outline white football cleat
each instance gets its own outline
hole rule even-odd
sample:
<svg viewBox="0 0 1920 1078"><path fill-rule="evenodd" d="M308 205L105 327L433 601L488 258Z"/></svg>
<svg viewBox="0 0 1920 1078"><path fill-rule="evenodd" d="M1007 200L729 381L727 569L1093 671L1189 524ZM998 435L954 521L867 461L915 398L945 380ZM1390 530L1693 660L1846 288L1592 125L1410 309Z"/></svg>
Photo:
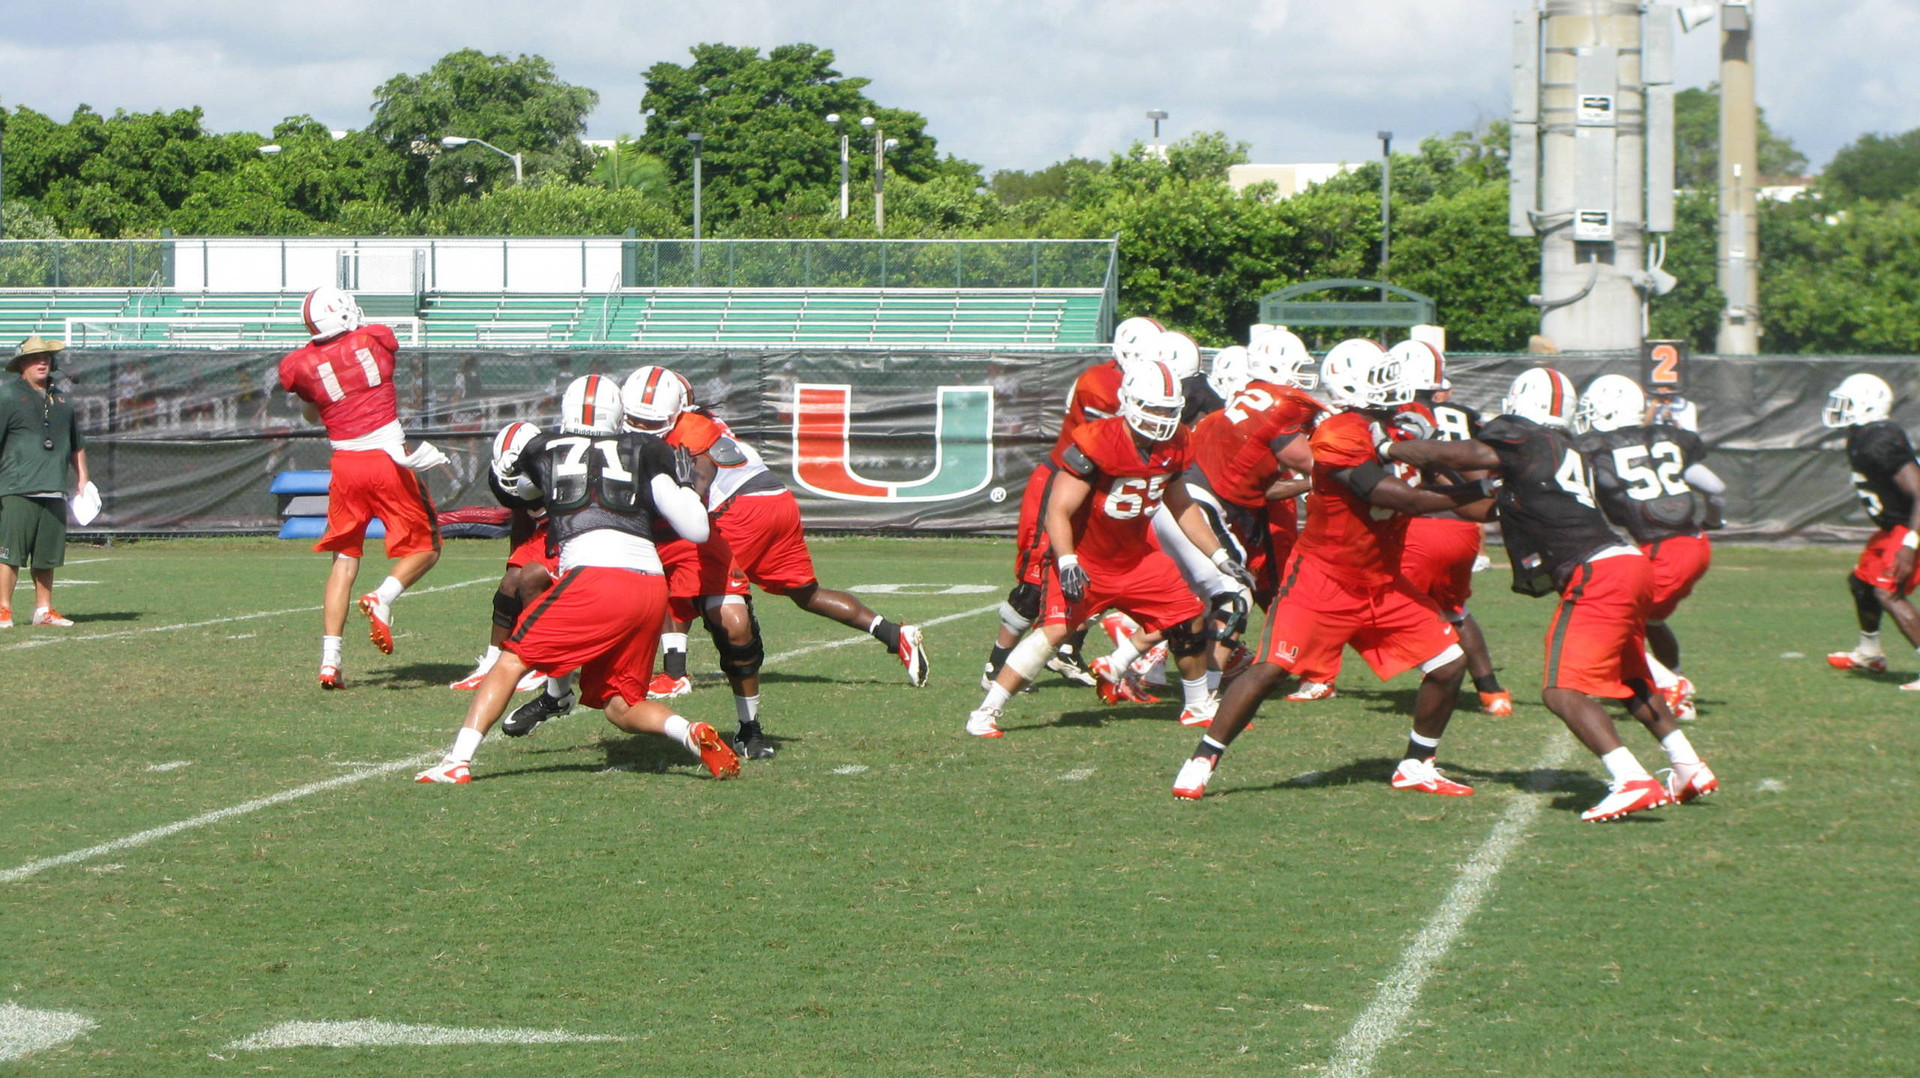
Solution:
<svg viewBox="0 0 1920 1078"><path fill-rule="evenodd" d="M469 763L446 757L437 764L418 773L415 778L415 783L469 784L471 780Z"/></svg>
<svg viewBox="0 0 1920 1078"><path fill-rule="evenodd" d="M1666 789L1673 802L1685 804L1718 791L1717 777L1703 761L1692 765L1676 764L1667 772Z"/></svg>
<svg viewBox="0 0 1920 1078"><path fill-rule="evenodd" d="M897 654L905 669L910 684L917 688L926 686L930 668L921 627L914 625L901 625L899 632L899 642Z"/></svg>
<svg viewBox="0 0 1920 1078"><path fill-rule="evenodd" d="M542 690L549 679L547 675L529 668L516 683L515 693Z"/></svg>
<svg viewBox="0 0 1920 1078"><path fill-rule="evenodd" d="M1216 715L1219 701L1217 696L1209 694L1201 704L1184 707L1179 718L1180 725L1205 727L1210 725Z"/></svg>
<svg viewBox="0 0 1920 1078"><path fill-rule="evenodd" d="M999 738L1004 736L1002 731L997 727L997 720L1002 716L1002 709L995 707L983 706L970 713L966 725L966 732L973 736L985 738Z"/></svg>
<svg viewBox="0 0 1920 1078"><path fill-rule="evenodd" d="M1674 796L1658 780L1649 777L1613 784L1607 796L1593 807L1582 813L1582 821L1603 822L1614 820L1629 814L1674 803Z"/></svg>
<svg viewBox="0 0 1920 1078"><path fill-rule="evenodd" d="M1847 670L1858 670L1873 673L1885 673L1888 668L1886 656L1882 654L1865 654L1857 650L1829 653L1826 658L1830 665L1838 669Z"/></svg>
<svg viewBox="0 0 1920 1078"><path fill-rule="evenodd" d="M1172 792L1177 799L1198 800L1204 795L1206 786L1217 764L1218 756L1202 756L1190 757L1182 766L1173 785Z"/></svg>
<svg viewBox="0 0 1920 1078"><path fill-rule="evenodd" d="M1391 779L1391 784L1394 789L1413 790L1446 796L1468 796L1473 794L1473 788L1446 778L1440 772L1432 758L1424 759L1407 758L1401 761Z"/></svg>
<svg viewBox="0 0 1920 1078"><path fill-rule="evenodd" d="M369 632L370 639L377 649L386 654L392 654L394 649L392 631L393 614L390 605L381 601L376 592L370 592L360 597L357 604L370 621Z"/></svg>
<svg viewBox="0 0 1920 1078"><path fill-rule="evenodd" d="M468 675L450 684L448 688L458 691L475 691L497 660L497 655L491 660L484 655L476 658L476 666Z"/></svg>
<svg viewBox="0 0 1920 1078"><path fill-rule="evenodd" d="M74 622L50 608L37 609L32 616L32 625L37 626L71 627Z"/></svg>
<svg viewBox="0 0 1920 1078"><path fill-rule="evenodd" d="M1310 702L1334 698L1337 694L1333 682L1302 681L1296 688L1286 696L1287 701L1300 702Z"/></svg>

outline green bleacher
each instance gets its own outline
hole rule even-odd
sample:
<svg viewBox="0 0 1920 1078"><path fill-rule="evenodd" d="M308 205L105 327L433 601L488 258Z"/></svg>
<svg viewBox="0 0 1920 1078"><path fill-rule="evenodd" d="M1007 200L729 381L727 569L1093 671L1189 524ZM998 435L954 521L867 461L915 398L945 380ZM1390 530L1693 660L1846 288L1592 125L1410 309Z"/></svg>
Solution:
<svg viewBox="0 0 1920 1078"><path fill-rule="evenodd" d="M19 342L30 336L61 338L66 332L66 320L71 317L84 318L124 317L134 293L123 289L0 289L0 342Z"/></svg>

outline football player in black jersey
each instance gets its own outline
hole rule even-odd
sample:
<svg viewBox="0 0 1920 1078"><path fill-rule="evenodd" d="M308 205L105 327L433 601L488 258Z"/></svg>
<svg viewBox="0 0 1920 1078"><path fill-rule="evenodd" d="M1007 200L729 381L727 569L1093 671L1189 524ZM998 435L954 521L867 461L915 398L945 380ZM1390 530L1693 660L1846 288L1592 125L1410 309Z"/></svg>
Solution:
<svg viewBox="0 0 1920 1078"><path fill-rule="evenodd" d="M1697 433L1656 417L1650 423L1646 396L1635 380L1610 373L1593 379L1580 399L1581 425L1589 429L1578 444L1592 467L1602 508L1611 523L1625 528L1654 565L1654 597L1646 629L1654 677L1676 719L1695 718L1694 685L1682 672L1678 639L1666 622L1711 566L1711 547L1705 533L1723 525L1725 483L1703 462L1708 450ZM1704 517L1697 512L1696 493L1705 497Z"/></svg>
<svg viewBox="0 0 1920 1078"><path fill-rule="evenodd" d="M653 539L655 518L663 519L682 537L697 544L709 536L709 524L702 500L691 484L691 466L655 435L621 428L623 412L619 391L611 378L591 374L572 383L563 396L560 434L542 433L527 443L516 460L503 462L501 478L523 495L536 491L548 510L549 534L559 551L560 577L519 618L496 663L477 690L450 752L440 763L416 775L417 782L466 784L474 752L505 709L515 684L530 667L560 677L579 671L582 703L605 711L608 720L623 731L667 736L697 755L716 780L738 775L739 759L710 724L689 722L662 703L646 700L646 690L667 605L667 585Z"/></svg>
<svg viewBox="0 0 1920 1078"><path fill-rule="evenodd" d="M1828 654L1828 662L1835 667L1879 673L1887 670L1887 660L1878 635L1883 613L1890 613L1909 642L1920 648L1920 615L1907 596L1915 584L1916 549L1920 547L1920 467L1905 431L1889 419L1894 395L1885 381L1869 373L1848 375L1830 395L1822 418L1826 428L1847 430L1847 450L1854 488L1866 512L1876 527L1848 581L1855 603L1861 638L1853 650ZM1920 690L1920 679L1900 686L1907 690Z"/></svg>
<svg viewBox="0 0 1920 1078"><path fill-rule="evenodd" d="M1383 443L1382 456L1418 466L1495 471L1502 482L1495 504L1513 570L1515 591L1531 595L1560 594L1547 636L1543 701L1606 766L1611 780L1609 794L1581 817L1594 823L1714 792L1719 785L1651 684L1644 646L1644 621L1651 599L1652 575L1649 559L1610 530L1596 505L1589 469L1569 430L1578 399L1571 382L1556 370L1537 368L1520 374L1503 404L1504 414L1485 424L1475 439L1451 442L1428 440ZM1622 743L1612 719L1596 698L1618 699L1659 740L1674 765L1667 784L1654 779Z"/></svg>

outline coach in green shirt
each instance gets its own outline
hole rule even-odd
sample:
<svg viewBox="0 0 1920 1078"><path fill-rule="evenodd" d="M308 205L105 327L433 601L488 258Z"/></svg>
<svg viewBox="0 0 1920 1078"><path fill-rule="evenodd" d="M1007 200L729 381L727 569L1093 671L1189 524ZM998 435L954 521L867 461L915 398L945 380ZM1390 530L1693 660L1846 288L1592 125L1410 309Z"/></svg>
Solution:
<svg viewBox="0 0 1920 1078"><path fill-rule="evenodd" d="M64 563L67 499L89 483L85 451L72 406L52 386L53 369L64 342L33 336L24 341L6 368L19 377L0 386L0 630L13 628L11 601L21 567L30 567L35 592L34 625L69 626L73 623L52 609L53 570Z"/></svg>

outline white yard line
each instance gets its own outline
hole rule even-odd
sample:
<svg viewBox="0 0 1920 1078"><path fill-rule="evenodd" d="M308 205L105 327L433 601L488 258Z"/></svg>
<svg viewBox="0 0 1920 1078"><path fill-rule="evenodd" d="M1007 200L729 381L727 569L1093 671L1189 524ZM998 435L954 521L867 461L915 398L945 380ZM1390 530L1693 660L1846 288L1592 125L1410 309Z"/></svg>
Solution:
<svg viewBox="0 0 1920 1078"><path fill-rule="evenodd" d="M144 845L178 833L216 823L327 790L349 785L395 771L416 767L437 760L437 754L430 753L368 766L330 779L285 791L84 849L33 861L0 873L0 884L16 882L57 866L76 863L121 850ZM811 645L770 656L765 662L771 664L873 638L863 635L850 635L843 639ZM917 623L925 627L976 616L998 609L998 603ZM470 581L437 589L423 589L409 594L419 594L428 590L447 590L483 581ZM271 616L265 613L245 617Z"/></svg>
<svg viewBox="0 0 1920 1078"><path fill-rule="evenodd" d="M262 611L190 623L179 623L102 633L37 636L33 639L0 647L0 652L60 644L124 638L143 634L171 632L293 614L316 613L322 610L321 606L306 606L272 611ZM440 586L413 589L404 594L410 597L464 588L483 583L498 583L498 574Z"/></svg>
<svg viewBox="0 0 1920 1078"><path fill-rule="evenodd" d="M75 1013L23 1008L12 1002L0 1004L0 1062L10 1062L22 1059L35 1052L47 1050L67 1043L96 1028L97 1022Z"/></svg>
<svg viewBox="0 0 1920 1078"><path fill-rule="evenodd" d="M228 1051L247 1051L303 1047L360 1047L482 1045L496 1044L519 1045L609 1042L625 1041L621 1036L575 1034L562 1031L504 1028L465 1028L402 1024L370 1020L330 1021L284 1022L225 1046Z"/></svg>
<svg viewBox="0 0 1920 1078"><path fill-rule="evenodd" d="M1424 985L1489 893L1508 859L1526 840L1526 831L1543 808L1544 798L1539 792L1514 793L1508 807L1473 857L1461 867L1459 877L1435 914L1404 953L1400 965L1339 1044L1329 1072L1339 1078L1362 1078L1371 1074L1375 1057L1383 1047L1398 1037ZM1532 770L1541 772L1561 765L1576 745L1572 738L1562 730L1554 738Z"/></svg>

